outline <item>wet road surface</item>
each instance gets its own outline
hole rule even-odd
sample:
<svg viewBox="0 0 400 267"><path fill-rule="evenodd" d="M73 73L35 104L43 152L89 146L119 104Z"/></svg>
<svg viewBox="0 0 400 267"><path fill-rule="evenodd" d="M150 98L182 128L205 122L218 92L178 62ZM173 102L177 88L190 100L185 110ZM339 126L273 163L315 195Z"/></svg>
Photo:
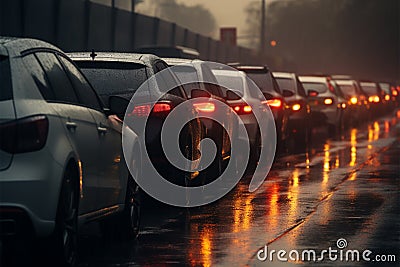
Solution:
<svg viewBox="0 0 400 267"><path fill-rule="evenodd" d="M111 242L100 235L96 223L86 225L82 232L79 266L153 266L176 265L199 266L282 266L297 264L313 264L310 260L293 257L285 261L278 260L276 253L262 262L259 257L272 250L287 250L286 259L290 250L315 250L318 258L322 250L331 248L338 250L338 239L344 239L347 244L341 250L370 250L369 261L347 262L343 260L330 261L328 256L316 263L321 266L379 266L384 265L375 256L384 255L388 261L390 255L395 255L397 262L387 262L386 266L400 266L400 158L400 111L392 114L360 126L346 130L338 137L328 138L322 133L314 133L313 143L306 152L290 152L279 156L263 185L256 192L248 193L249 176L244 177L234 190L217 202L202 207L188 209L157 205L143 211L142 229L138 240L127 243Z"/></svg>

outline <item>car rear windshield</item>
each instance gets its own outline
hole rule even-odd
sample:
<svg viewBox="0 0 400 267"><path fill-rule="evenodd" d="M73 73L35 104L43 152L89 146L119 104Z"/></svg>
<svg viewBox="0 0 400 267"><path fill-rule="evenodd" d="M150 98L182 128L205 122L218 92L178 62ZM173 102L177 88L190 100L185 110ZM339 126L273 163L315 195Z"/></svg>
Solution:
<svg viewBox="0 0 400 267"><path fill-rule="evenodd" d="M243 87L243 81L241 77L236 77L220 75L216 75L217 80L220 85L228 88L232 90L236 90L240 92L243 92L244 88Z"/></svg>
<svg viewBox="0 0 400 267"><path fill-rule="evenodd" d="M12 99L12 93L11 76L9 62L8 57L4 57L0 56L0 101L3 101Z"/></svg>
<svg viewBox="0 0 400 267"><path fill-rule="evenodd" d="M308 91L313 90L319 93L324 93L328 90L328 86L324 83L306 82L302 82L303 86L307 92Z"/></svg>
<svg viewBox="0 0 400 267"><path fill-rule="evenodd" d="M249 78L253 80L257 86L261 89L262 92L270 92L275 91L279 93L280 93L279 89L277 89L274 85L271 75L268 75L268 73L262 72L245 71Z"/></svg>
<svg viewBox="0 0 400 267"><path fill-rule="evenodd" d="M199 81L199 78L197 72L195 68L191 66L182 65L178 65L173 67L171 69L176 75L180 81L184 83L188 81L191 83L183 84L183 87L186 93L190 98L191 94L191 90L194 89L199 89L200 85L196 82L194 81Z"/></svg>
<svg viewBox="0 0 400 267"><path fill-rule="evenodd" d="M293 80L288 78L275 78L281 90L288 90L294 93L295 93L295 84Z"/></svg>
<svg viewBox="0 0 400 267"><path fill-rule="evenodd" d="M361 83L361 86L365 93L367 93L369 95L377 94L378 93L377 86L373 83Z"/></svg>
<svg viewBox="0 0 400 267"><path fill-rule="evenodd" d="M146 70L144 65L134 63L118 62L87 61L86 61L76 61L77 64L85 75L89 80L99 95L104 96L134 93L147 79Z"/></svg>
<svg viewBox="0 0 400 267"><path fill-rule="evenodd" d="M390 85L387 83L381 83L379 84L381 88L385 93L390 94Z"/></svg>
<svg viewBox="0 0 400 267"><path fill-rule="evenodd" d="M339 83L339 87L342 93L346 96L353 96L357 95L356 89L354 85L347 84L347 85L342 84L341 86Z"/></svg>

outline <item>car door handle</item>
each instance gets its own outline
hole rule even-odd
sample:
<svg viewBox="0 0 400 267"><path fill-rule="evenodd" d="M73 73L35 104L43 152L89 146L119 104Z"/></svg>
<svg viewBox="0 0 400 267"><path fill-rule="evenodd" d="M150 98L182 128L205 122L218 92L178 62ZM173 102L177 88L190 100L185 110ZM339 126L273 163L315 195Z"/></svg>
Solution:
<svg viewBox="0 0 400 267"><path fill-rule="evenodd" d="M101 134L105 134L107 132L107 128L102 126L98 126L97 129L100 135Z"/></svg>
<svg viewBox="0 0 400 267"><path fill-rule="evenodd" d="M69 121L65 123L67 124L66 125L67 129L71 130L75 130L77 128L77 124L74 122Z"/></svg>

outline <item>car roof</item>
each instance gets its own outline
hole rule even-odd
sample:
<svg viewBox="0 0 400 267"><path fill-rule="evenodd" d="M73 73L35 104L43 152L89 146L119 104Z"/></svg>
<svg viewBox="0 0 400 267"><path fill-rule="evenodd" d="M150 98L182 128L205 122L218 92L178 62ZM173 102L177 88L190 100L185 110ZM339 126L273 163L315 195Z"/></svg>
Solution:
<svg viewBox="0 0 400 267"><path fill-rule="evenodd" d="M246 77L246 73L242 71L230 70L221 70L219 69L217 70L214 69L212 70L213 74L218 75L233 77Z"/></svg>
<svg viewBox="0 0 400 267"><path fill-rule="evenodd" d="M96 56L95 55L94 61L120 62L133 63L145 65L152 62L156 60L161 60L160 58L154 55L150 54L130 53L108 52L95 52ZM70 58L76 61L92 61L93 59L91 56L93 52L76 52L72 53L66 53Z"/></svg>
<svg viewBox="0 0 400 267"><path fill-rule="evenodd" d="M233 65L231 66L239 70L246 71L251 71L263 73L265 72L265 73L269 72L269 70L267 66L263 65Z"/></svg>
<svg viewBox="0 0 400 267"><path fill-rule="evenodd" d="M200 63L204 62L204 61L197 59L193 59L175 58L164 58L163 56L162 60L163 60L169 65L173 65L193 63Z"/></svg>
<svg viewBox="0 0 400 267"><path fill-rule="evenodd" d="M50 49L55 50L59 52L63 52L60 49L52 45L51 44L40 40L28 38L6 37L0 37L0 54L6 56L4 55L9 55L9 54L12 50L12 53L17 55L23 53L28 50L35 49Z"/></svg>
<svg viewBox="0 0 400 267"><path fill-rule="evenodd" d="M273 76L276 78L294 78L295 74L296 73L282 72L273 72Z"/></svg>
<svg viewBox="0 0 400 267"><path fill-rule="evenodd" d="M299 80L302 82L307 82L322 83L326 83L327 81L327 77L315 76L299 76Z"/></svg>
<svg viewBox="0 0 400 267"><path fill-rule="evenodd" d="M339 85L354 85L354 80L333 80Z"/></svg>

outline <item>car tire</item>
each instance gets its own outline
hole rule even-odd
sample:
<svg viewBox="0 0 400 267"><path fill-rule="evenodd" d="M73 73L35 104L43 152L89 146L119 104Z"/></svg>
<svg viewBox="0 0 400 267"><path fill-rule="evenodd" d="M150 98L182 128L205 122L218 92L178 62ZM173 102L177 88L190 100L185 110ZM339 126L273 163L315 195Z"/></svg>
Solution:
<svg viewBox="0 0 400 267"><path fill-rule="evenodd" d="M77 262L78 250L78 217L79 195L79 190L77 184L77 178L76 180L71 167L65 172L61 187L56 218L55 230L52 237L52 241L50 244L50 249L54 251L54 259L57 263L57 266L75 266Z"/></svg>
<svg viewBox="0 0 400 267"><path fill-rule="evenodd" d="M139 234L140 230L141 208L141 197L140 188L131 176L130 178L129 176L127 184L127 191L125 201L125 207L120 217L120 234L123 240L131 240L136 239Z"/></svg>

